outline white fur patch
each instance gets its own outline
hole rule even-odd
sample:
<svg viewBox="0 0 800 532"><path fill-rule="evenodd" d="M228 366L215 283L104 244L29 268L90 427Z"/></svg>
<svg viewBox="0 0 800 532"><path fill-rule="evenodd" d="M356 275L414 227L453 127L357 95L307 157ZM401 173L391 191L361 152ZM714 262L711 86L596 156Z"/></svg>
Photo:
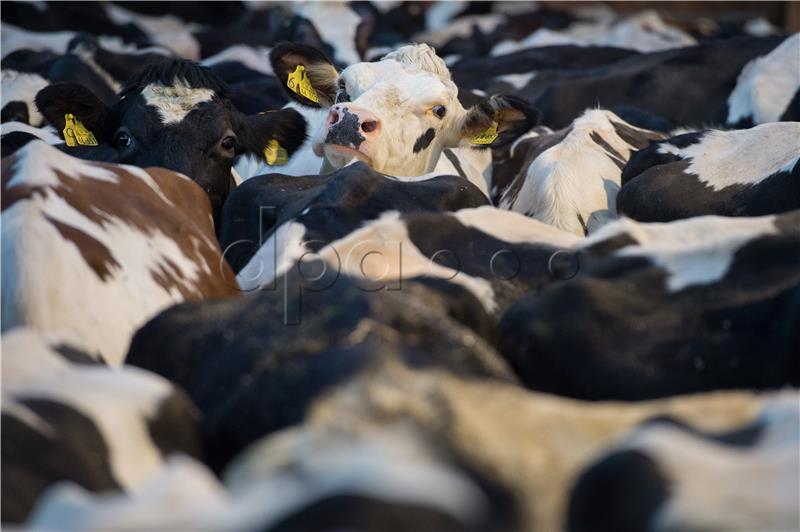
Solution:
<svg viewBox="0 0 800 532"><path fill-rule="evenodd" d="M686 171L697 175L700 181L712 187L714 191L738 184L756 184L778 171L791 171L800 158L800 122L778 122L760 125L749 129L728 131L712 130L703 135L700 142L681 149L668 143L660 144L659 152L674 154L683 159L688 159L690 163Z"/></svg>
<svg viewBox="0 0 800 532"><path fill-rule="evenodd" d="M571 130L562 141L541 153L517 179L522 179L523 183L515 197L510 186L499 202L499 207L522 213L577 235L585 235L578 214L586 224L591 220L608 220L616 217L616 197L620 187L621 170L604 148L592 139L592 135L598 136L620 156L622 163L627 162L634 147L623 140L617 133L611 120L625 125L624 121L608 110L588 110L570 125Z"/></svg>
<svg viewBox="0 0 800 532"><path fill-rule="evenodd" d="M779 121L795 94L800 88L800 33L785 39L782 43L767 55L752 60L744 67L739 75L736 86L728 98L728 111L727 123L734 124L743 118L752 117L754 125Z"/></svg>
<svg viewBox="0 0 800 532"><path fill-rule="evenodd" d="M203 60L201 64L205 66L212 66L216 64L228 61L234 61L240 63L250 69L259 72L270 75L274 74L269 59L270 48L260 47L255 48L247 45L235 45L227 48L210 57Z"/></svg>
<svg viewBox="0 0 800 532"><path fill-rule="evenodd" d="M158 84L149 84L141 93L147 104L156 108L163 124L171 124L179 122L200 103L211 101L214 96L214 90L206 88L192 88L183 83L179 82L169 87Z"/></svg>
<svg viewBox="0 0 800 532"><path fill-rule="evenodd" d="M530 73L514 74L509 74L497 77L497 81L505 82L511 85L515 89L519 90L526 86L536 75L536 72L528 72Z"/></svg>
<svg viewBox="0 0 800 532"><path fill-rule="evenodd" d="M290 221L281 225L260 247L253 257L237 275L237 280L242 290L247 292L260 289L274 281L279 276L287 271L308 251L305 244L304 237L306 231L305 226L294 221Z"/></svg>
<svg viewBox="0 0 800 532"><path fill-rule="evenodd" d="M361 21L361 17L357 14L346 4L337 2L314 2L312 3L298 3L293 5L297 13L310 20L324 41L332 46L334 50L335 60L342 62L347 65L359 62L361 59L356 49L356 34L357 28Z"/></svg>
<svg viewBox="0 0 800 532"><path fill-rule="evenodd" d="M691 286L714 283L723 277L729 269L735 253L744 245L758 237L778 233L773 216L746 218L733 218L714 216L704 216L666 223L641 223L625 218L608 224L586 239L580 246L587 247L625 232L635 239L637 244L627 246L615 252L617 256L625 257L629 256L649 258L670 273L667 284L668 290L675 292Z"/></svg>
<svg viewBox="0 0 800 532"><path fill-rule="evenodd" d="M800 409L798 405L800 399L796 393L790 392L769 402L758 419L765 428L765 433L751 448L723 445L668 424L646 425L634 431L621 448L642 451L653 457L670 483L670 497L655 518L654 530L797 530L800 525L800 517L798 471L800 467Z"/></svg>
<svg viewBox="0 0 800 532"><path fill-rule="evenodd" d="M2 71L2 88L0 92L2 100L2 107L11 102L18 101L26 103L28 111L29 121L32 126L38 126L42 124L43 120L43 116L39 112L34 102L34 99L39 90L49 85L49 81L36 74L22 73L7 69Z"/></svg>
<svg viewBox="0 0 800 532"><path fill-rule="evenodd" d="M147 421L157 413L157 406L173 391L171 386L165 379L135 367L114 369L101 365L78 364L70 363L53 351L43 337L29 329L16 329L3 336L2 378L3 396L3 413L10 406L19 405L18 401L31 398L48 399L70 406L92 420L109 448L109 461L114 478L125 488L134 486L156 471L161 467L161 455L150 437Z"/></svg>

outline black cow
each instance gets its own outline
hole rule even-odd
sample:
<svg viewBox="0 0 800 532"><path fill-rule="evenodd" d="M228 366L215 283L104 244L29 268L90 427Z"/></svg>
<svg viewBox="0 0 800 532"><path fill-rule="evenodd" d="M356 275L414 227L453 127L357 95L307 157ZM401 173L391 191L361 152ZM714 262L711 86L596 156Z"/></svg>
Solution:
<svg viewBox="0 0 800 532"><path fill-rule="evenodd" d="M231 170L234 158L243 153L260 154L271 141L275 141L290 154L305 140L305 121L296 111L288 109L267 113L245 116L229 100L226 87L212 71L188 60L168 59L146 69L129 80L119 93L119 99L111 107L105 104L87 88L77 84L54 84L40 91L36 97L36 104L49 123L61 132L66 128L66 115L71 114L87 130L93 134L97 145L59 146L74 156L93 160L148 166L161 166L187 174L206 191L211 199L216 220L231 186Z"/></svg>
<svg viewBox="0 0 800 532"><path fill-rule="evenodd" d="M499 330L501 349L528 387L578 398L636 400L709 390L737 388L766 389L800 384L800 369L796 355L800 350L800 210L781 215L755 218L706 217L650 226L625 219L608 225L574 250L579 273L574 279L517 300L501 319Z"/></svg>
<svg viewBox="0 0 800 532"><path fill-rule="evenodd" d="M762 124L751 129L726 131L706 130L684 134L653 143L633 155L622 173L622 187L617 197L617 211L634 219L646 222L662 222L702 215L741 216L756 216L780 213L800 208L800 123L796 122Z"/></svg>
<svg viewBox="0 0 800 532"><path fill-rule="evenodd" d="M45 340L32 330L16 329L3 336L2 479L2 521L19 523L24 520L42 493L51 485L59 481L71 481L91 491L106 491L132 488L160 469L164 456L175 452L182 452L199 458L201 454L197 411L184 392L172 386L163 379L135 368L111 369L65 343Z"/></svg>

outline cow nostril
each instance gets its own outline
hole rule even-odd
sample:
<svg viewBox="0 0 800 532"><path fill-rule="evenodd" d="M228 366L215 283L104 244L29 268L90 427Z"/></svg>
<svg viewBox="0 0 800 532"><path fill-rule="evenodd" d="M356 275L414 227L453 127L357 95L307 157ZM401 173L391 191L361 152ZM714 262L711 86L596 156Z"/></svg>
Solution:
<svg viewBox="0 0 800 532"><path fill-rule="evenodd" d="M330 114L329 115L329 125L333 125L337 123L339 120L339 115L335 110L331 110Z"/></svg>
<svg viewBox="0 0 800 532"><path fill-rule="evenodd" d="M365 133L369 133L374 131L377 127L377 121L371 120L367 121L366 121L361 124L361 128Z"/></svg>

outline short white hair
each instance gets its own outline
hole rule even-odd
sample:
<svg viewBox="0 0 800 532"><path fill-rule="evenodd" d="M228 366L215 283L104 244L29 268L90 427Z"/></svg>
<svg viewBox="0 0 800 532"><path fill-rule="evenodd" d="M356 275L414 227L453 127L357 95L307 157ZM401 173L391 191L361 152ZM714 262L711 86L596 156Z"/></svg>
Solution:
<svg viewBox="0 0 800 532"><path fill-rule="evenodd" d="M420 69L434 74L444 81L451 82L451 76L448 68L443 59L437 55L435 49L426 44L410 44L401 47L385 55L382 59L391 59L406 64L413 65Z"/></svg>

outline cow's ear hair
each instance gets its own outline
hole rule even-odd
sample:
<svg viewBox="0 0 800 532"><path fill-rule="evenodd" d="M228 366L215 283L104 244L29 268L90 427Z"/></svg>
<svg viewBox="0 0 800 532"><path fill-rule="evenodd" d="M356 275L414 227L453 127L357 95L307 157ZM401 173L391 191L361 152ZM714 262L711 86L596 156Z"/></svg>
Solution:
<svg viewBox="0 0 800 532"><path fill-rule="evenodd" d="M288 95L293 99L304 105L312 107L330 107L334 102L338 88L338 73L332 62L320 51L307 45L287 43L281 43L274 47L269 54L273 70ZM313 90L312 95L307 92L308 88ZM297 69L302 66L302 73ZM301 75L305 81L300 82Z"/></svg>
<svg viewBox="0 0 800 532"><path fill-rule="evenodd" d="M98 138L104 134L107 118L109 114L109 109L91 90L79 84L73 83L56 83L48 86L40 90L35 97L35 103L38 109L47 121L57 130L59 135L63 137L63 130L65 126L65 114L73 114L91 132Z"/></svg>
<svg viewBox="0 0 800 532"><path fill-rule="evenodd" d="M489 145L493 148L502 147L512 142L537 125L539 118L539 112L523 99L509 95L495 95L482 101L470 108L463 122L461 133L462 138L469 140L481 137L484 141L475 145ZM496 137L493 127L496 122Z"/></svg>
<svg viewBox="0 0 800 532"><path fill-rule="evenodd" d="M280 149L286 150L286 156L291 156L303 143L306 139L306 122L302 115L294 109L288 108L279 110L266 112L248 116L240 115L240 119L235 127L239 145L244 153L257 154L264 157L264 151L270 144L272 140L277 141L278 146L274 146L273 151Z"/></svg>

